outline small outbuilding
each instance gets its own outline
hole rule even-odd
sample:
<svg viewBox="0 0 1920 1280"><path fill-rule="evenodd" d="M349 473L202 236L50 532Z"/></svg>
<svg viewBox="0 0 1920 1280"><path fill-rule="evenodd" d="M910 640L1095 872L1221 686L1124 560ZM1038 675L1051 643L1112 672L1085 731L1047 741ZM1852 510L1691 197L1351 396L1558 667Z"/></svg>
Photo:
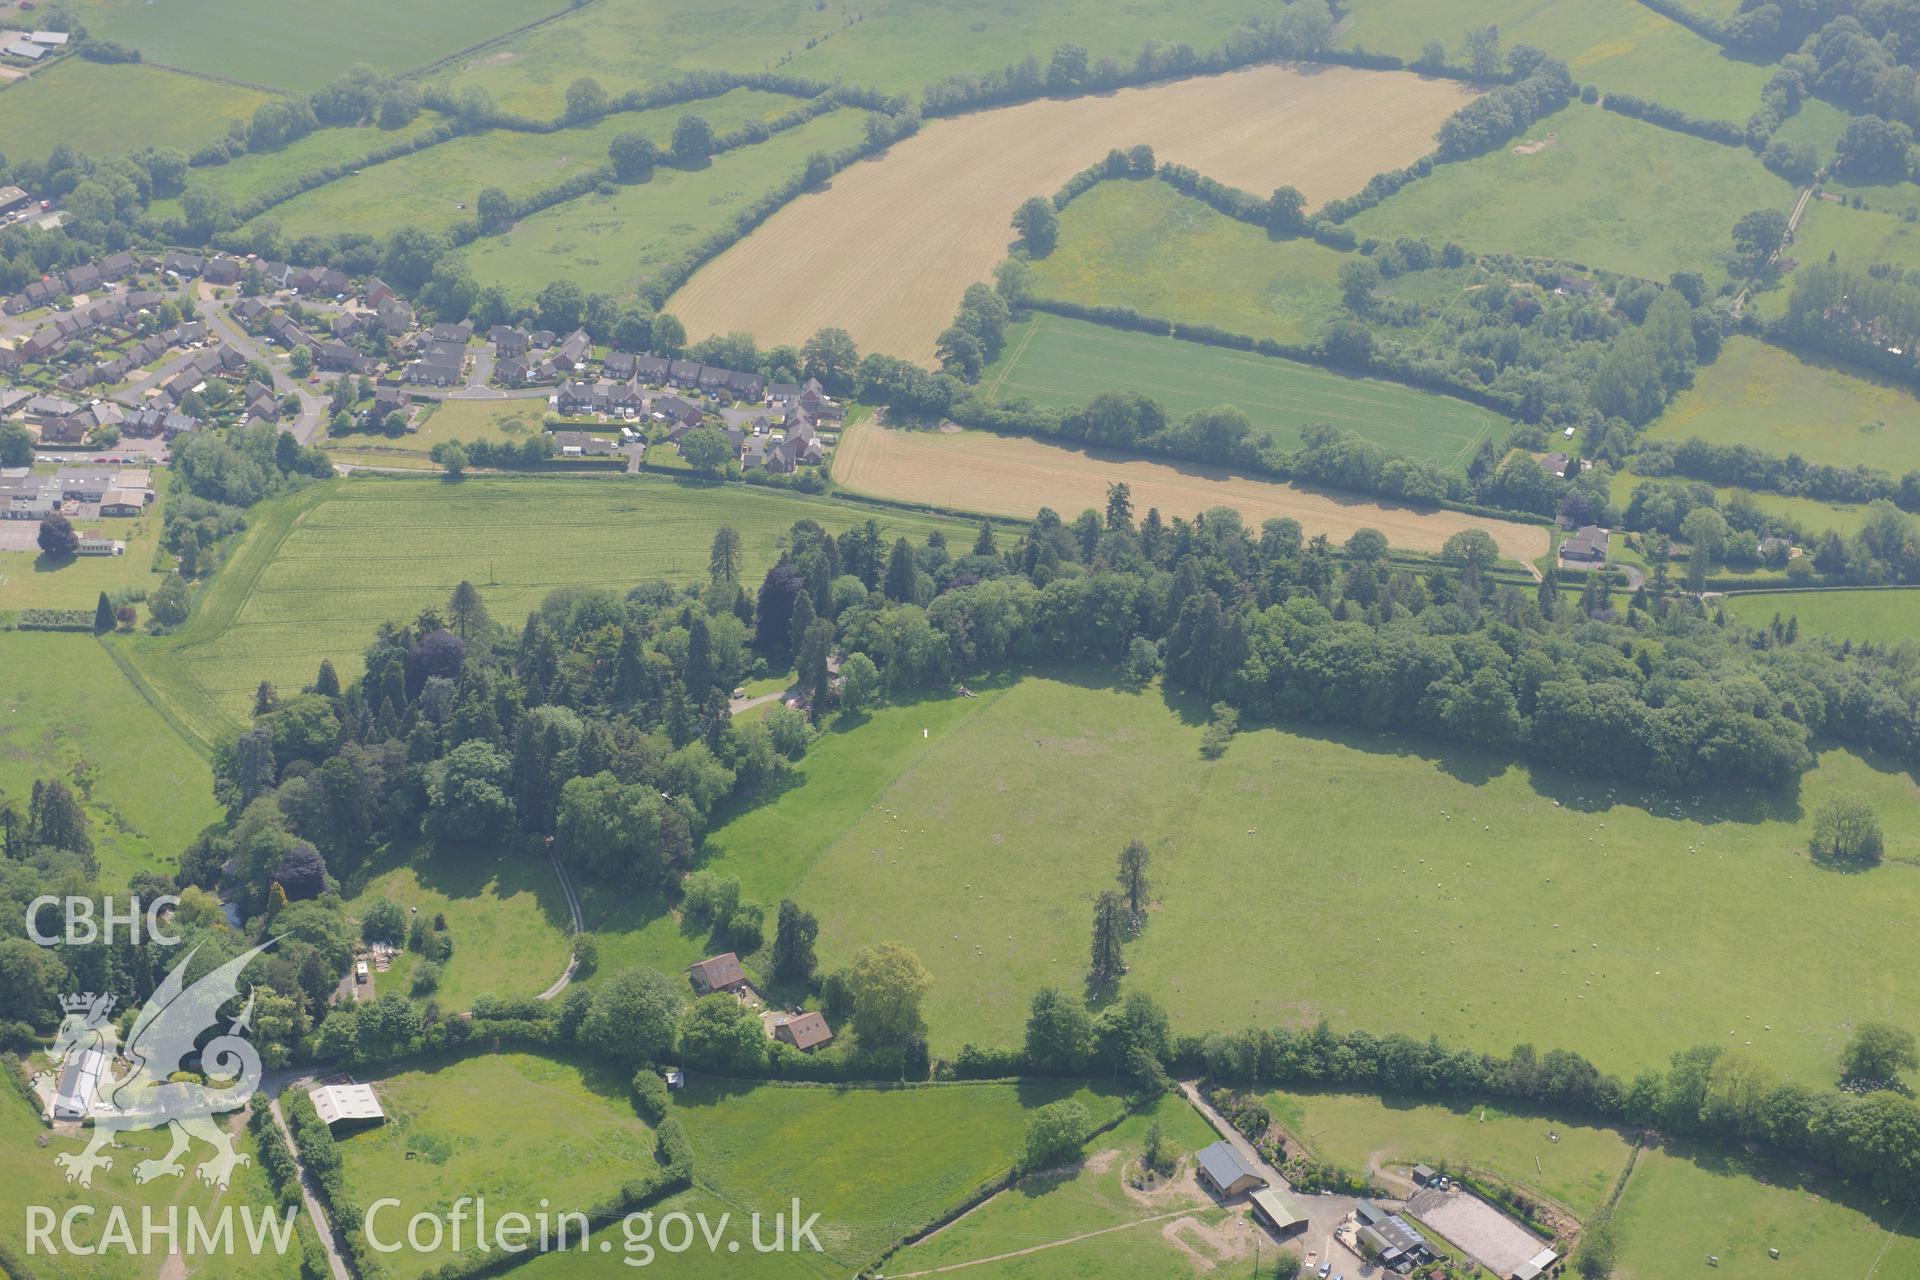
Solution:
<svg viewBox="0 0 1920 1280"><path fill-rule="evenodd" d="M1267 1180L1227 1141L1221 1140L1201 1150L1196 1157L1197 1174L1201 1182L1218 1197L1226 1199L1267 1185Z"/></svg>
<svg viewBox="0 0 1920 1280"><path fill-rule="evenodd" d="M1551 1249L1544 1249L1528 1261L1515 1268L1509 1280L1539 1280L1558 1259L1557 1253Z"/></svg>
<svg viewBox="0 0 1920 1280"><path fill-rule="evenodd" d="M1417 1186L1425 1187L1434 1181L1437 1176L1436 1170L1424 1164L1416 1164L1412 1170L1412 1179Z"/></svg>

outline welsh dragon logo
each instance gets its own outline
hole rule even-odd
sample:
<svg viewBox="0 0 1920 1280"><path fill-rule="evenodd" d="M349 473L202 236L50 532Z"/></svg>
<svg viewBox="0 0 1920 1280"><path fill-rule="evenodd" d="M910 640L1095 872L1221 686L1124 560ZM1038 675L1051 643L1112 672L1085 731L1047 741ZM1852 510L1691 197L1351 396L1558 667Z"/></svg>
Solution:
<svg viewBox="0 0 1920 1280"><path fill-rule="evenodd" d="M200 1049L200 1072L207 1078L233 1081L224 1087L170 1079L194 1052L197 1038L218 1023L220 1008L239 994L239 974L269 943L243 953L187 986L184 978L198 946L174 967L140 1011L122 1047L110 1018L114 996L88 994L63 998L64 1018L50 1052L63 1087L59 1105L92 1119L91 1140L82 1152L55 1155L55 1164L66 1170L66 1180L90 1188L95 1169L112 1169L110 1150L120 1132L171 1127L173 1145L163 1158L140 1161L133 1170L138 1183L185 1173L182 1161L196 1138L214 1150L196 1169L200 1179L225 1189L236 1167L250 1162L215 1117L242 1108L258 1086L262 1072L258 1053L242 1034L250 1028L253 994L225 1031ZM73 1095L63 1093L68 1079L75 1081Z"/></svg>

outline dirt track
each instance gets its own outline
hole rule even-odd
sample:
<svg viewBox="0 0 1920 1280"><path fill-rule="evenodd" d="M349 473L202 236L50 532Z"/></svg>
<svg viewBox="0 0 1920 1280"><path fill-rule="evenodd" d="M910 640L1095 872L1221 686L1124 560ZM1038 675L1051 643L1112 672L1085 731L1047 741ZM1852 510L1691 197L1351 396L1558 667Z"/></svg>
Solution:
<svg viewBox="0 0 1920 1280"><path fill-rule="evenodd" d="M1047 99L933 122L877 159L856 164L833 179L825 191L801 196L696 275L666 304L696 338L727 329L751 331L762 345L803 341L824 325L846 328L861 348L927 363L967 284L987 278L1011 241L1010 214L1029 196L1051 196L1070 175L1100 160L1112 148L1147 142L1160 158L1188 165L1217 180L1263 194L1284 183L1297 187L1312 205L1359 190L1374 174L1406 165L1431 150L1434 131L1467 97L1459 84L1408 74L1323 66L1306 69L1266 66L1065 100Z"/></svg>
<svg viewBox="0 0 1920 1280"><path fill-rule="evenodd" d="M1548 530L1540 527L1446 511L1428 512L1245 477L1201 464L1167 463L981 432L895 431L866 422L847 429L831 463L836 482L854 493L1027 519L1045 504L1070 519L1086 508L1104 509L1108 483L1126 481L1137 513L1156 506L1165 518L1193 515L1214 506L1234 506L1252 527L1269 518L1293 517L1309 535L1322 532L1339 542L1363 526L1380 530L1395 548L1436 552L1452 533L1475 527L1487 530L1508 559L1530 560L1547 552Z"/></svg>

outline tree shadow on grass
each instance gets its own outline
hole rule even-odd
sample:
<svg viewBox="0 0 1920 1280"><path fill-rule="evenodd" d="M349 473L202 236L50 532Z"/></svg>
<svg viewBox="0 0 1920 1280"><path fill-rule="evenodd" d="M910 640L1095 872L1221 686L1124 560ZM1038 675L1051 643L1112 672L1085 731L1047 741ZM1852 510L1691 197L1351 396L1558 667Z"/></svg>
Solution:
<svg viewBox="0 0 1920 1280"><path fill-rule="evenodd" d="M1868 1217L1880 1231L1912 1240L1916 1236L1906 1208L1877 1199L1869 1188L1841 1181L1834 1173L1809 1163L1753 1154L1735 1148L1706 1144L1678 1138L1661 1138L1650 1143L1667 1156L1689 1162L1701 1170L1716 1176L1751 1179L1764 1185L1823 1199Z"/></svg>

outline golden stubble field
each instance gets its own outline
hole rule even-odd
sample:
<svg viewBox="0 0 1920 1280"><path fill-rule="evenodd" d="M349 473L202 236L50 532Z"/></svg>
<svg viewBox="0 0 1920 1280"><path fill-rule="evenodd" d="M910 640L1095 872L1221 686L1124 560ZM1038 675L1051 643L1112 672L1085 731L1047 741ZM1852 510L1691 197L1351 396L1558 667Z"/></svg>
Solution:
<svg viewBox="0 0 1920 1280"><path fill-rule="evenodd" d="M1378 529L1396 549L1437 552L1449 536L1469 527L1487 530L1507 560L1529 561L1547 553L1549 537L1546 528L1448 511L1425 511L1247 477L1198 463L1169 463L985 432L893 430L866 420L847 429L832 459L834 481L851 493L1025 519L1045 504L1069 520L1085 508L1104 509L1109 483L1128 483L1137 513L1156 506L1164 517L1188 517L1215 506L1233 506L1252 527L1270 518L1293 518L1309 536L1324 533L1338 543L1362 527Z"/></svg>
<svg viewBox="0 0 1920 1280"><path fill-rule="evenodd" d="M1075 99L1045 100L933 122L882 155L839 173L825 190L804 194L694 276L667 304L695 338L735 329L750 332L764 345L801 342L824 325L846 328L861 349L931 363L936 336L947 326L967 284L987 279L1013 239L1010 214L1027 197L1052 195L1067 178L1118 148L1146 142L1159 158L1184 164L1218 180L1259 194L1292 184L1314 205L1359 190L1375 173L1404 166L1431 150L1434 132L1468 95L1458 83L1398 72L1267 65Z"/></svg>

